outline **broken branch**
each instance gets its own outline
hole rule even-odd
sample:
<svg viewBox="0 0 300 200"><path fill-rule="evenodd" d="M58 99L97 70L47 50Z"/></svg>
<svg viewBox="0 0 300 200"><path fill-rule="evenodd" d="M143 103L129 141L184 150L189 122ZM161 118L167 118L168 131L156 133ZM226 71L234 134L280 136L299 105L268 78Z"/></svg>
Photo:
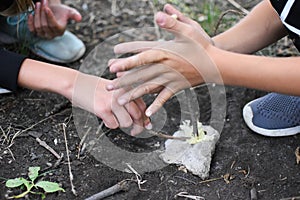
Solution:
<svg viewBox="0 0 300 200"><path fill-rule="evenodd" d="M128 191L129 189L129 181L125 180L122 181L109 188L94 195L85 199L86 200L100 200L115 194L122 191Z"/></svg>

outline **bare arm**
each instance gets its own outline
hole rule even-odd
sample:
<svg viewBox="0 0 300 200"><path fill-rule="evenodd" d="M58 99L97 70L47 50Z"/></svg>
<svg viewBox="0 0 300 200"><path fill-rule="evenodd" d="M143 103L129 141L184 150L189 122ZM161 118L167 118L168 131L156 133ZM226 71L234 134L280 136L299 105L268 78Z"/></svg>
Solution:
<svg viewBox="0 0 300 200"><path fill-rule="evenodd" d="M177 40L174 40L165 44L155 42L151 43L135 42L122 44L115 47L116 52L126 53L132 49L134 53L137 48L141 53L125 59L117 59L110 62L110 68L112 72L122 72L126 71L121 78L116 79L106 88L111 90L138 83L140 84L135 95L124 95L121 97L128 101L139 97L152 91L158 91L159 93L155 101L147 110L148 116L155 112L175 93L184 88L208 82L230 85L254 88L268 91L272 91L294 95L300 95L300 90L299 86L300 82L300 57L282 58L276 58L250 55L232 52L232 50L243 52L253 51L257 48L265 45L267 39L263 40L259 38L257 43L252 46L250 41L255 42L254 37L243 41L249 42L250 47L242 48L245 46L245 42L241 45L237 44L239 41L230 46L229 51L213 46L207 38L194 23L178 20L167 14L161 13L156 14L156 20L159 26L172 32L176 32L177 36L183 36ZM236 29L238 34L235 38L241 38L244 33L241 29ZM137 68L133 71L127 71L141 65L146 66ZM258 31L263 35L269 31ZM265 28L256 28L259 30L270 30ZM264 42L259 46L258 42ZM270 42L277 37L274 37Z"/></svg>
<svg viewBox="0 0 300 200"><path fill-rule="evenodd" d="M26 59L23 63L19 73L18 80L18 84L22 87L29 88L34 90L43 91L47 91L57 93L64 96L69 99L72 99L73 85L79 73L78 71L69 68L65 68L50 64L33 60L31 59Z"/></svg>
<svg viewBox="0 0 300 200"><path fill-rule="evenodd" d="M278 15L272 6L269 0L264 0L259 4L243 19L239 23L223 33L218 35L213 38L215 45L219 48L230 51L242 53L252 53L265 47L273 43L287 34L287 33Z"/></svg>
<svg viewBox="0 0 300 200"><path fill-rule="evenodd" d="M213 47L209 51L212 58L216 64L221 74L223 80L226 85L230 85L241 86L263 90L267 91L271 91L293 95L297 95L300 96L300 78L300 57L293 57L279 58L248 55L230 52L226 51Z"/></svg>
<svg viewBox="0 0 300 200"><path fill-rule="evenodd" d="M57 93L66 97L76 106L80 107L102 118L106 126L110 128L125 127L133 126L131 133L133 136L139 133L143 130L144 124L149 126L149 119L143 119L143 114L146 107L145 103L140 98L139 100L128 104L124 106L120 106L116 101L118 93L109 92L105 89L105 85L111 81L102 78L82 73L72 69L46 63L37 61L30 59L26 59L23 63L20 70L18 78L18 86L40 91L47 91Z"/></svg>

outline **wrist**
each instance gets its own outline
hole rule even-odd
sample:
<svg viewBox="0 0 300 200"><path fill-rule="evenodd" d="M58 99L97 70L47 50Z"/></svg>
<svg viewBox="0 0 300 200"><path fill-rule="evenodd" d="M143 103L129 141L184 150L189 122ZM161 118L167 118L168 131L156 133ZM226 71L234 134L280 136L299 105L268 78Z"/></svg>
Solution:
<svg viewBox="0 0 300 200"><path fill-rule="evenodd" d="M222 68L224 60L223 56L224 50L220 49L217 47L213 45L209 45L206 51L209 57L211 62L212 62L213 68L211 68L209 79L208 81L211 83L222 84L224 84L223 77L223 73Z"/></svg>
<svg viewBox="0 0 300 200"><path fill-rule="evenodd" d="M62 78L59 84L59 86L52 86L52 88L50 90L61 95L65 97L71 101L74 91L77 78L81 72L71 69L67 69L68 72L66 73L65 74L64 78Z"/></svg>

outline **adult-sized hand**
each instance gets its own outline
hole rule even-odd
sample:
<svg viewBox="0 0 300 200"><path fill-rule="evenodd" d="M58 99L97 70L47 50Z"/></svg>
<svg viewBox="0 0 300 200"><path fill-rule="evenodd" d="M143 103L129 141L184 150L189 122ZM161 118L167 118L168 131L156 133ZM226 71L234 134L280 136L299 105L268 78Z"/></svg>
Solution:
<svg viewBox="0 0 300 200"><path fill-rule="evenodd" d="M34 33L38 36L42 38L48 39L52 39L63 34L66 29L67 24L69 20L74 20L77 22L81 21L82 17L79 12L75 9L60 3L48 3L48 0L41 0L41 2L37 2L34 10L34 14L29 15L28 20L28 27L30 31Z"/></svg>
<svg viewBox="0 0 300 200"><path fill-rule="evenodd" d="M217 68L211 59L208 51L213 47L210 38L203 30L200 25L196 25L193 21L181 16L182 23L170 15L171 14L181 14L172 10L169 15L165 13L160 12L156 14L156 21L159 26L175 35L175 39L171 41L139 42L133 42L121 44L115 47L115 52L119 54L131 52L139 53L131 57L111 60L109 64L111 72L117 73L119 78L115 79L111 84L107 85L107 90L113 90L134 85L136 87L127 92L117 100L122 105L145 94L155 92L159 93L155 100L146 111L146 115L150 116L158 110L169 98L179 91L183 89L201 84L205 82L216 82L216 79L220 77Z"/></svg>

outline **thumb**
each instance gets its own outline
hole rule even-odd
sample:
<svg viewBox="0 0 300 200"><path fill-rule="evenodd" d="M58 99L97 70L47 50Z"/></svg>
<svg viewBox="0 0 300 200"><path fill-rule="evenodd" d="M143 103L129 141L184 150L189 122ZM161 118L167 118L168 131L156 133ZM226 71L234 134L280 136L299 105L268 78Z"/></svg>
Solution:
<svg viewBox="0 0 300 200"><path fill-rule="evenodd" d="M68 17L70 20L75 20L76 22L80 22L82 19L82 17L80 13L75 9L71 8L69 12Z"/></svg>
<svg viewBox="0 0 300 200"><path fill-rule="evenodd" d="M170 16L165 13L161 12L158 12L155 16L155 20L158 25L162 28L169 29L173 29L175 27L176 29L177 24L177 20L174 18Z"/></svg>
<svg viewBox="0 0 300 200"><path fill-rule="evenodd" d="M191 27L190 26L189 24L186 24L165 13L161 12L158 12L155 16L156 23L157 23L160 28L166 29L166 30L175 32L179 33L183 33L189 31Z"/></svg>

